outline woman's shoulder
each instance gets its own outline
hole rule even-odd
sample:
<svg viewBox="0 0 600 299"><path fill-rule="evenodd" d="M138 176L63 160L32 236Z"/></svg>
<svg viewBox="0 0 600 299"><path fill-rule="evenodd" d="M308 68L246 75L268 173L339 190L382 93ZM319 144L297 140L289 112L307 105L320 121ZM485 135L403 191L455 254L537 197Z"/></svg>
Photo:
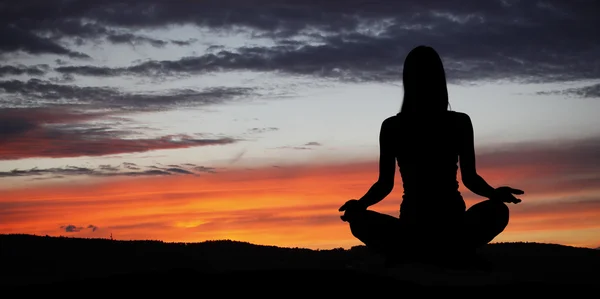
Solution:
<svg viewBox="0 0 600 299"><path fill-rule="evenodd" d="M384 119L382 123L382 128L394 128L399 126L402 124L402 120L403 118L401 114L399 112L398 114L390 116Z"/></svg>
<svg viewBox="0 0 600 299"><path fill-rule="evenodd" d="M470 123L471 121L470 117L467 113L455 111L449 111L452 116L453 119L458 122L463 123Z"/></svg>
<svg viewBox="0 0 600 299"><path fill-rule="evenodd" d="M463 117L468 117L468 114L464 112L456 111L452 110L448 110L448 112L449 114L454 116L457 117L461 118L461 117L465 118Z"/></svg>
<svg viewBox="0 0 600 299"><path fill-rule="evenodd" d="M385 124L390 123L392 123L398 120L400 116L400 114L395 114L397 115L393 115L388 117L383 120L384 125Z"/></svg>

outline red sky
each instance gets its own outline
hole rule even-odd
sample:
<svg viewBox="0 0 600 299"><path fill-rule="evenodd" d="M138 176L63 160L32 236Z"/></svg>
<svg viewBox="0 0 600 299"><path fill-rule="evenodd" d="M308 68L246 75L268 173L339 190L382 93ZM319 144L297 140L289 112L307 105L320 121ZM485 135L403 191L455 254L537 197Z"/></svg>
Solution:
<svg viewBox="0 0 600 299"><path fill-rule="evenodd" d="M87 237L109 237L112 232L115 239L146 239L193 242L215 239L230 239L270 245L317 248L349 247L360 243L352 237L346 224L339 219L338 207L348 199L362 196L377 177L377 160L343 164L322 164L246 169L231 169L214 173L165 177L114 177L41 185L35 187L4 190L0 196L0 233L24 233ZM572 143L577 146L533 146L496 152L484 152L478 157L480 173L492 186L507 185L525 190L522 203L517 205L510 204L511 220L508 227L495 241L515 241L548 242L579 246L594 247L600 245L600 190L599 179L586 153L586 144ZM392 194L372 209L397 216L402 193L401 180L397 175L397 184ZM468 207L482 199L460 187ZM567 151L574 154L574 148L577 155L563 155Z"/></svg>

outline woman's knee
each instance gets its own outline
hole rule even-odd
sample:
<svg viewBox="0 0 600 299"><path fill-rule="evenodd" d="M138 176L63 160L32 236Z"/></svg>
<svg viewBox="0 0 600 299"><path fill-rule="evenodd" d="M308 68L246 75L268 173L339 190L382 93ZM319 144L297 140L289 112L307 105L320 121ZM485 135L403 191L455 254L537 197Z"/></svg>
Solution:
<svg viewBox="0 0 600 299"><path fill-rule="evenodd" d="M481 213L488 214L494 214L502 216L508 216L509 210L506 204L500 201L487 199L489 200L483 201L472 206L468 211Z"/></svg>
<svg viewBox="0 0 600 299"><path fill-rule="evenodd" d="M493 222L494 226L503 230L507 225L509 221L509 210L508 206L504 203L500 201L492 200L487 200L474 205L468 209L467 214L467 221L482 222L480 221L489 222Z"/></svg>
<svg viewBox="0 0 600 299"><path fill-rule="evenodd" d="M350 224L350 230L353 236L361 240L365 238L367 236L367 232L366 227L359 222L354 221L356 222L349 222Z"/></svg>
<svg viewBox="0 0 600 299"><path fill-rule="evenodd" d="M509 222L510 215L508 206L504 203L499 201L492 200L488 200L490 207L490 214L488 217L493 220L493 225L495 229L498 233L502 232L505 229Z"/></svg>
<svg viewBox="0 0 600 299"><path fill-rule="evenodd" d="M494 201L495 207L495 214L497 215L498 219L504 220L507 224L508 223L509 217L509 209L507 205L503 202L498 201Z"/></svg>

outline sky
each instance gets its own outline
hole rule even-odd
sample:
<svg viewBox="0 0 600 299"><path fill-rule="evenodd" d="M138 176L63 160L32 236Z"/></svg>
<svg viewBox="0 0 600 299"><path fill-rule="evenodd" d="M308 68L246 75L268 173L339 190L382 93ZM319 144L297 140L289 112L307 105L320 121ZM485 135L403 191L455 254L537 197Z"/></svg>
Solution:
<svg viewBox="0 0 600 299"><path fill-rule="evenodd" d="M440 53L446 69L451 109L469 114L474 126L478 173L493 186L506 185L525 190L522 203L510 206L511 219L507 228L493 242L543 242L585 247L600 247L600 59L598 1L436 0L389 1L335 0L246 0L160 1L0 0L0 196L0 233L22 233L42 235L186 242L227 239L270 245L324 249L359 245L336 209L348 199L361 197L378 177L378 134L382 120L397 113L402 103L402 65L407 52L418 45L430 45ZM397 217L402 194L401 178L397 174L394 192L371 209ZM485 200L460 186L467 206Z"/></svg>

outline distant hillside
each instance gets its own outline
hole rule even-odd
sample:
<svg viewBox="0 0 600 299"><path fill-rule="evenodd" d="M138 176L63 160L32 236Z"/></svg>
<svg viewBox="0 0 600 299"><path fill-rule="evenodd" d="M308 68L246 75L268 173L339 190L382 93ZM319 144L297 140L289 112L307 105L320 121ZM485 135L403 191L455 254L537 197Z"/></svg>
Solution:
<svg viewBox="0 0 600 299"><path fill-rule="evenodd" d="M195 243L167 243L159 241L114 241L106 239L86 239L24 235L0 235L0 281L7 286L18 286L54 283L54 285L65 283L76 285L87 282L114 284L114 275L125 275L123 279L131 284L133 279L143 279L144 283L162 277L161 284L165 284L165 279L182 279L181 274L185 277L200 277L204 281L233 273L246 273L237 278L246 281L259 277L257 273L289 273L285 275L300 275L305 279L324 281L350 275L363 283L372 279L393 280L398 277L381 266L377 256L371 255L363 245L350 249L316 250L258 245L242 242L224 240ZM594 284L600 280L600 252L593 249L572 247L553 244L525 243L501 243L488 245L480 253L494 263L494 273L502 273L505 282L515 283L566 284ZM284 274L272 274L271 279L283 279ZM404 270L410 278L415 270ZM405 286L421 283L404 281ZM355 276L378 274L369 278ZM323 279L316 278L323 275Z"/></svg>

